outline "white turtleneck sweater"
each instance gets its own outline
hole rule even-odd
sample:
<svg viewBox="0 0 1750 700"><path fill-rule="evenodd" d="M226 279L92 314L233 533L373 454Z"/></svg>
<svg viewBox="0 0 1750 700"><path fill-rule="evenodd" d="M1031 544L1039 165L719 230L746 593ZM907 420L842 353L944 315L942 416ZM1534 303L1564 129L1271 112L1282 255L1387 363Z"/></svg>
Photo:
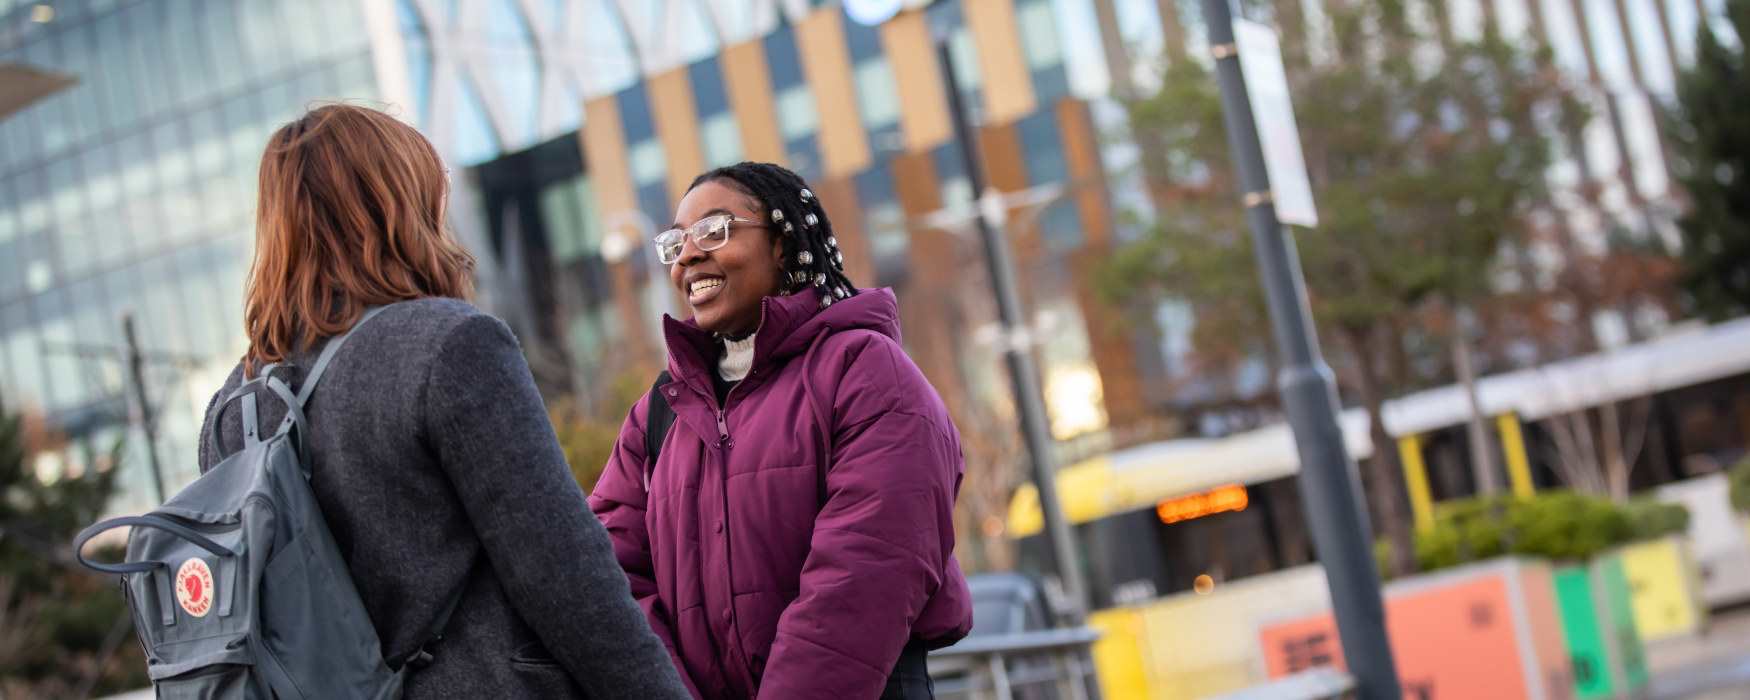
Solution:
<svg viewBox="0 0 1750 700"><path fill-rule="evenodd" d="M728 382L737 382L745 378L750 371L753 362L756 333L738 341L726 339L722 340L725 350L719 364L718 371L721 379Z"/></svg>

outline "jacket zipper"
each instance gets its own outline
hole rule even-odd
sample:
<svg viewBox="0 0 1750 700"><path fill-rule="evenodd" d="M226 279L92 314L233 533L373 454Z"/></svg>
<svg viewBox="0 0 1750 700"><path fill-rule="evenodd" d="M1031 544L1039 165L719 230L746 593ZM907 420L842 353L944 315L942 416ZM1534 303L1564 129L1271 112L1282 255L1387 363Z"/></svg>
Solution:
<svg viewBox="0 0 1750 700"><path fill-rule="evenodd" d="M718 447L726 449L732 448L734 444L727 427L727 408L730 404L730 399L734 397L736 391L740 390L746 382L757 374L757 370L752 371L732 388L725 396L723 401L716 412L717 426L719 433Z"/></svg>

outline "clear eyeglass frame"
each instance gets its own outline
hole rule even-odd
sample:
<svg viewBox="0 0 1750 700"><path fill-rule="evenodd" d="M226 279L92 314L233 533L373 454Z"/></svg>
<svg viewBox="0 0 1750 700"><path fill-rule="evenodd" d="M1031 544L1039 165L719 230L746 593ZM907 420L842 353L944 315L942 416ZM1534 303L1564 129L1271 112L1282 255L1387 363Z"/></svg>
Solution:
<svg viewBox="0 0 1750 700"><path fill-rule="evenodd" d="M690 239L699 250L707 252L722 248L728 242L731 229L738 225L763 227L767 225L763 222L727 214L715 214L701 219L686 227L669 229L655 236L653 240L661 263L665 265L671 265L678 261L686 242Z"/></svg>

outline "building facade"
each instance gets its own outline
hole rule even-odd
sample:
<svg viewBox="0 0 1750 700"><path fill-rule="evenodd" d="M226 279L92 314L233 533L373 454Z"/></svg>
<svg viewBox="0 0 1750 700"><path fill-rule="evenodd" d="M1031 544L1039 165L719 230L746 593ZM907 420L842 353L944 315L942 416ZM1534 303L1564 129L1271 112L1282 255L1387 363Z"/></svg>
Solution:
<svg viewBox="0 0 1750 700"><path fill-rule="evenodd" d="M0 398L45 413L76 445L38 465L44 479L96 465L103 446L129 434L121 509L145 507L153 498L118 347L123 312L137 316L170 490L193 478L195 434L207 397L242 351L240 298L252 242L255 166L267 134L317 100L352 99L385 106L421 128L458 171L452 218L465 240L482 254L482 302L557 351L535 363L564 392L632 357L660 357L656 319L677 307L646 244L696 172L745 158L781 162L805 174L836 218L854 280L900 290L909 349L961 415L985 411L1006 428L1006 391L982 261L964 223L973 194L959 164L930 25L949 26L956 74L969 93L992 187L1013 196L1009 222L1057 436L1085 441L1162 415L1195 319L1177 307L1133 308L1097 297L1098 264L1153 217L1118 96L1158 88L1161 61L1208 59L1197 0L941 0L872 28L850 21L832 0L0 0L0 61L68 74L78 82L0 119ZM1693 60L1694 29L1705 20L1724 33L1723 0L1446 0L1442 17L1417 1L1419 21L1440 23L1464 39L1492 23L1505 35L1549 44L1559 66L1585 85L1593 119L1550 172L1565 218L1602 240L1618 224L1666 238L1676 202L1654 113L1673 96L1676 73ZM1245 0L1243 14L1322 41L1324 0Z"/></svg>

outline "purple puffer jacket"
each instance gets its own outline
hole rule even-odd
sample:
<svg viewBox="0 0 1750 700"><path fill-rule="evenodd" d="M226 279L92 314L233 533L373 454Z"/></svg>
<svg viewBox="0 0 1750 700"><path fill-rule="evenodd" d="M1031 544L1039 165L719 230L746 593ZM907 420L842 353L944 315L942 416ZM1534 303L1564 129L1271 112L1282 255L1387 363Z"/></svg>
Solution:
<svg viewBox="0 0 1750 700"><path fill-rule="evenodd" d="M819 311L816 292L766 299L751 372L718 407L710 373L716 371L718 342L691 322L665 321L673 382L660 387L677 415L653 470L647 467L644 448L648 395L633 406L589 503L608 530L637 600L699 698L876 699L908 640L944 646L964 637L972 625L971 595L955 557L952 512L964 466L957 433L940 398L901 347L895 296L883 289L869 290Z"/></svg>

